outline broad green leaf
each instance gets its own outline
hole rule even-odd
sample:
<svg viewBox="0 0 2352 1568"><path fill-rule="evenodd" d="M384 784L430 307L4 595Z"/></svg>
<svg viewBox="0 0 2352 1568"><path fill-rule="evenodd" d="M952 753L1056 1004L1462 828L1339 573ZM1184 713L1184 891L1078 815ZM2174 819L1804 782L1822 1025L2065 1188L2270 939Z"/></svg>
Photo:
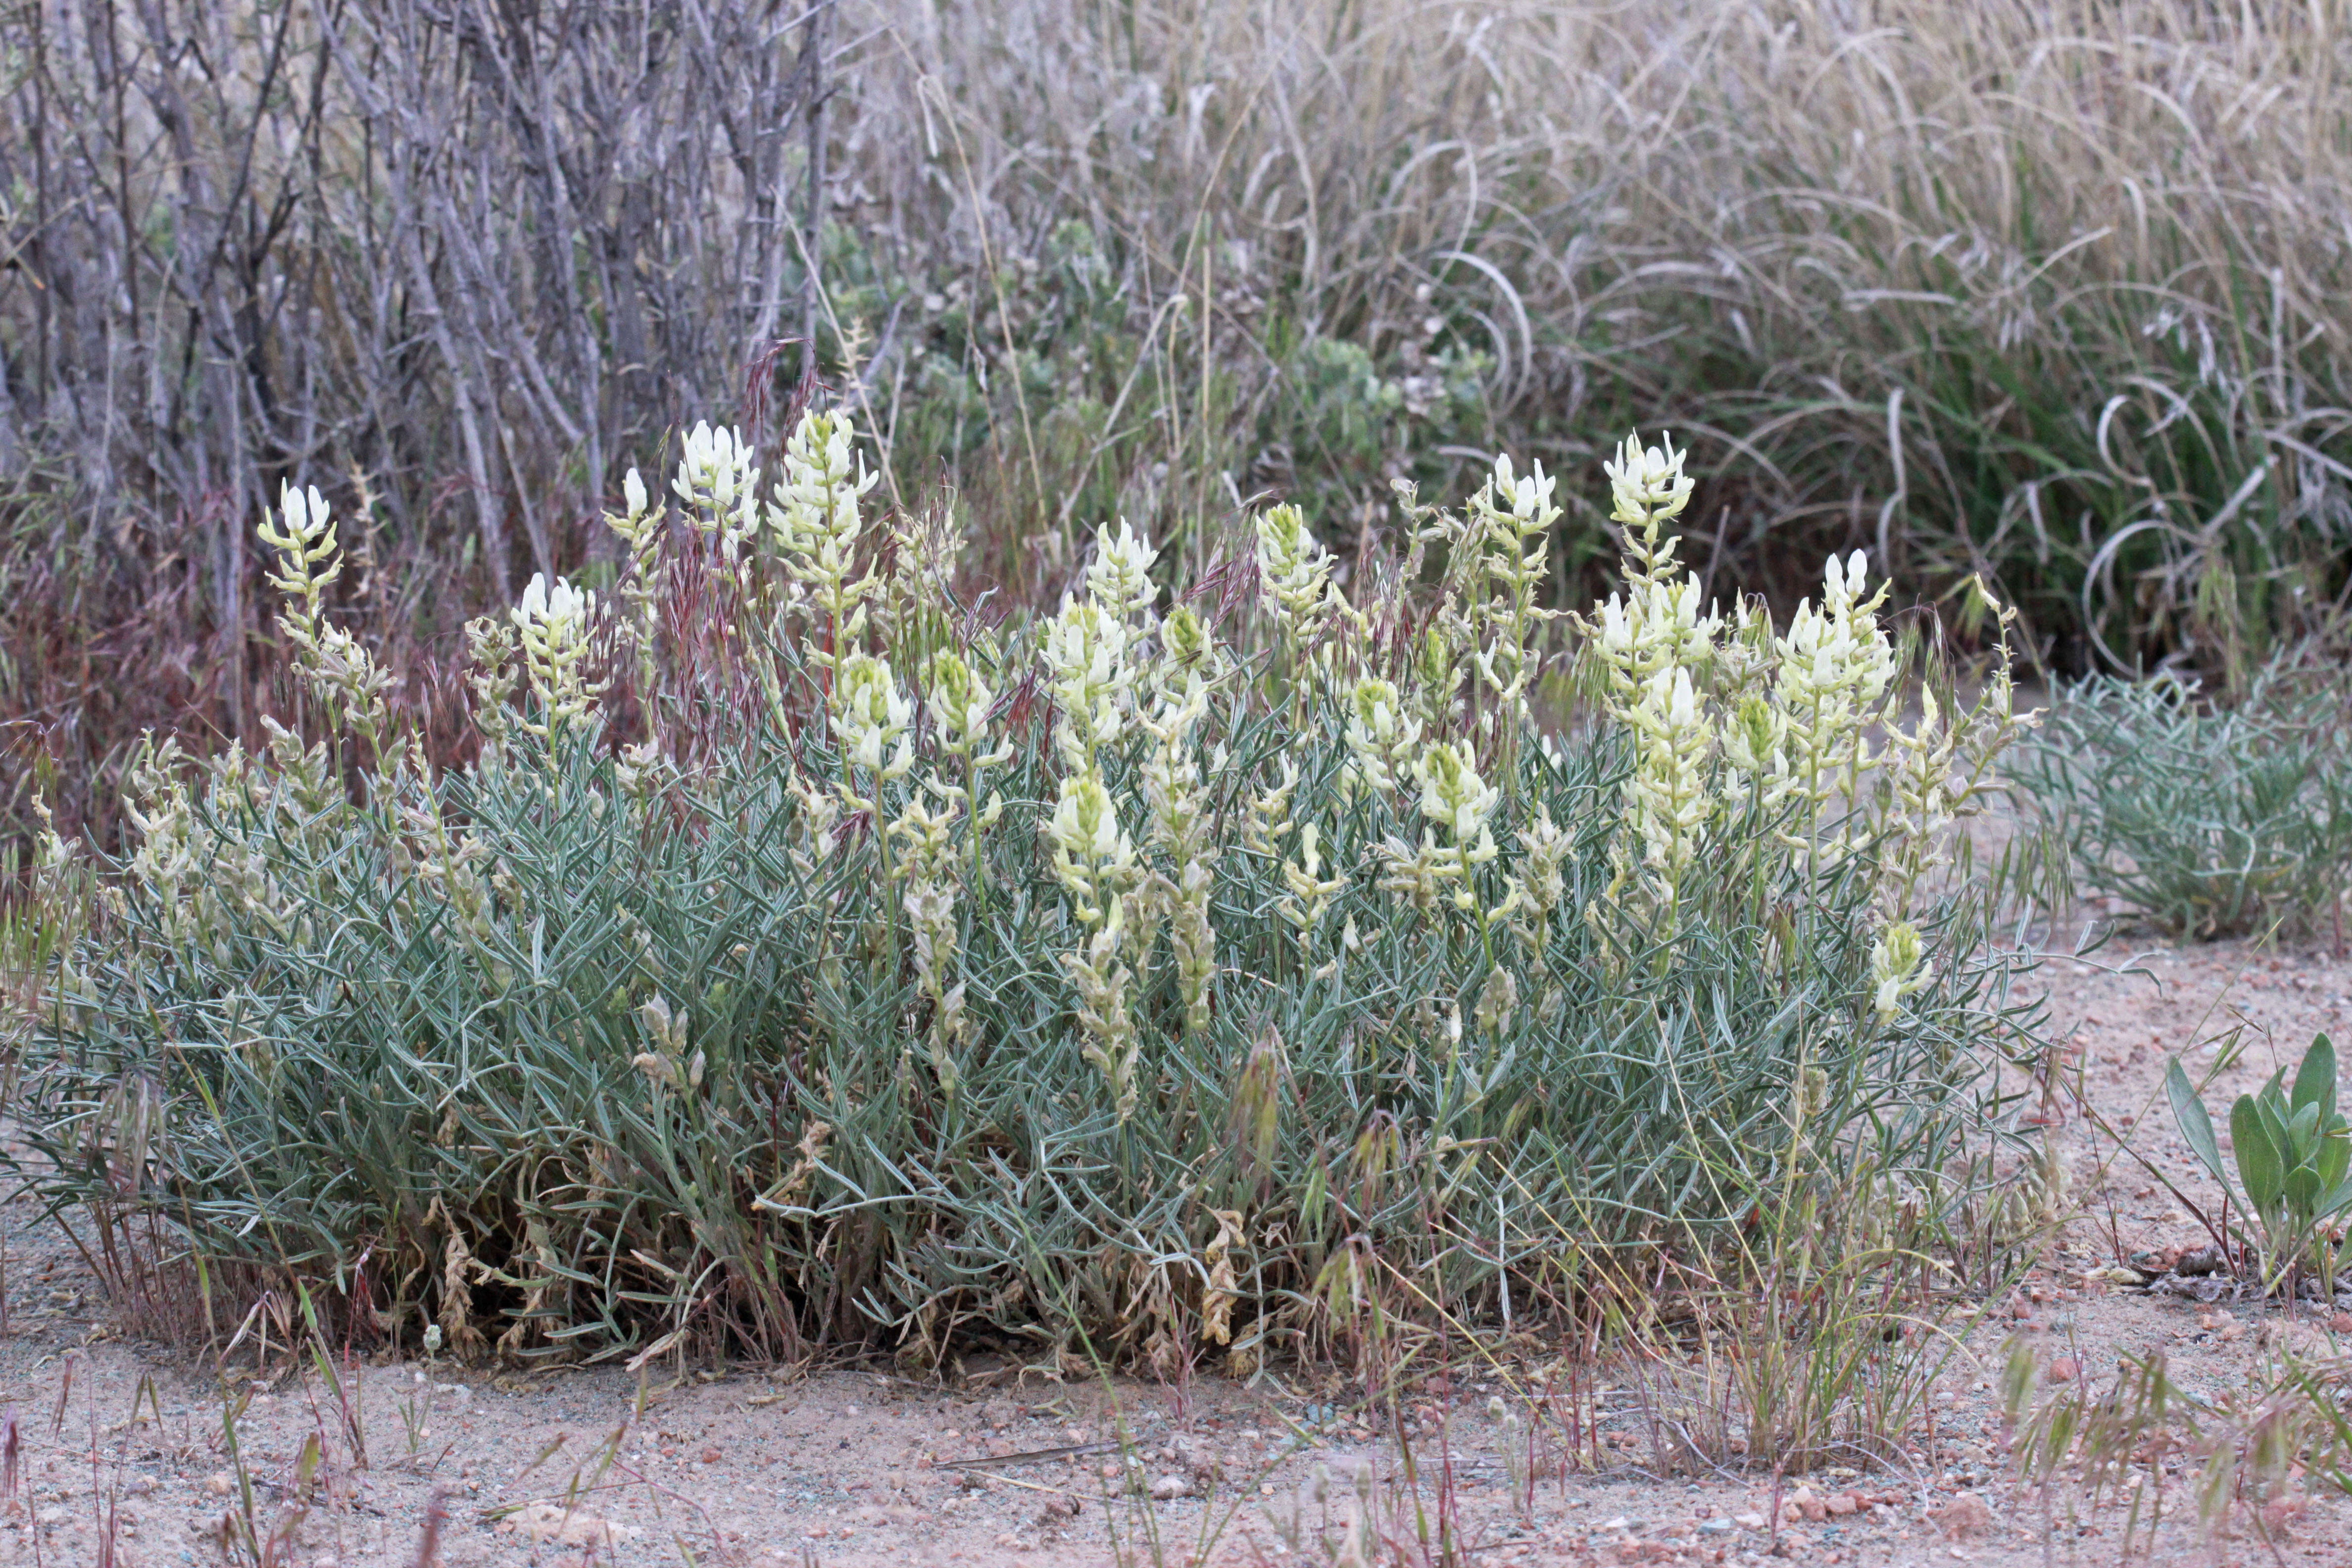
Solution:
<svg viewBox="0 0 2352 1568"><path fill-rule="evenodd" d="M2300 1217L2313 1215L2323 1188L2318 1173L2310 1165L2299 1165L2287 1173L2283 1184L2284 1195L2292 1212Z"/></svg>
<svg viewBox="0 0 2352 1568"><path fill-rule="evenodd" d="M2352 1136L2339 1118L2322 1137L2320 1152L2315 1163L2324 1188L2331 1192L2344 1183L2347 1173L2352 1173Z"/></svg>
<svg viewBox="0 0 2352 1568"><path fill-rule="evenodd" d="M2336 1106L2337 1081L2337 1064L2330 1038L2325 1032L2315 1035L2297 1071L2292 1102L2299 1109L2307 1104L2319 1105L2324 1117L2333 1115Z"/></svg>
<svg viewBox="0 0 2352 1568"><path fill-rule="evenodd" d="M2254 1111L2279 1163L2281 1177L2293 1160L2293 1146L2283 1096L2273 1085L2253 1100Z"/></svg>
<svg viewBox="0 0 2352 1568"><path fill-rule="evenodd" d="M2227 1184L2228 1177L2210 1114L2191 1086L2179 1058L2174 1058L2168 1068L2166 1086L2177 1123L2186 1142L2216 1180Z"/></svg>
<svg viewBox="0 0 2352 1568"><path fill-rule="evenodd" d="M2320 1108L2315 1104L2305 1104L2293 1111L2288 1126L2289 1137L2283 1152L2287 1159L2298 1163L2315 1156L2320 1127Z"/></svg>
<svg viewBox="0 0 2352 1568"><path fill-rule="evenodd" d="M2246 1195L2257 1211L2273 1209L2281 1194L2284 1173L2283 1160L2252 1095L2241 1095L2232 1107L2231 1121L2234 1154Z"/></svg>

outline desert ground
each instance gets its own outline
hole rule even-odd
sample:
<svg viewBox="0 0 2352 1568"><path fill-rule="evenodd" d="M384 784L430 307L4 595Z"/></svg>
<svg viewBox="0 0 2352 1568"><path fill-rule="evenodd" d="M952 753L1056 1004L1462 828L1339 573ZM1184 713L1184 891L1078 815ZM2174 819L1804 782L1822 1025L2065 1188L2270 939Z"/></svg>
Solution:
<svg viewBox="0 0 2352 1568"><path fill-rule="evenodd" d="M1567 1564L1801 1563L1891 1568L2116 1561L2124 1550L2160 1563L2352 1561L2352 1518L2331 1498L2254 1500L2210 1526L2185 1476L2145 1489L2160 1509L2019 1483L2002 1407L2002 1370L2017 1344L2031 1348L2048 1386L2112 1377L2121 1356L2162 1351L2179 1389L2219 1402L2246 1389L2257 1358L2282 1345L2326 1357L2337 1340L2326 1309L2196 1300L2221 1281L2173 1279L2168 1290L2123 1281L2206 1240L2179 1203L2097 1125L2126 1131L2132 1149L2200 1205L2216 1194L2173 1131L2160 1078L2176 1052L2198 1072L2230 1030L2243 1027L2243 1053L2206 1096L2214 1104L2294 1058L2314 1031L2352 1026L2352 965L2319 946L2167 945L2127 929L2086 962L2053 957L2039 971L2056 1032L2073 1054L2028 1111L2063 1166L2068 1221L2014 1289L1985 1302L1936 1384L1934 1433L1901 1462L1776 1478L1680 1466L1641 1367L1574 1367L1528 1335L1419 1381L1403 1435L1377 1430L1342 1372L1274 1365L1247 1385L1207 1371L1174 1387L1125 1379L1057 1381L978 1350L927 1381L878 1365L793 1369L669 1366L519 1376L494 1367L350 1358L331 1387L310 1359L285 1353L258 1318L224 1359L130 1337L70 1239L22 1196L6 1207L6 1321L0 1359L10 1487L0 1522L0 1563L133 1567L255 1560L297 1568L572 1568L589 1563L1034 1566L1345 1562L1358 1515L1408 1562L1437 1562L1441 1509L1462 1562ZM1597 1433L1579 1461L1562 1464L1544 1417L1569 1387L1591 1404ZM1533 1466L1500 1441L1533 1424Z"/></svg>

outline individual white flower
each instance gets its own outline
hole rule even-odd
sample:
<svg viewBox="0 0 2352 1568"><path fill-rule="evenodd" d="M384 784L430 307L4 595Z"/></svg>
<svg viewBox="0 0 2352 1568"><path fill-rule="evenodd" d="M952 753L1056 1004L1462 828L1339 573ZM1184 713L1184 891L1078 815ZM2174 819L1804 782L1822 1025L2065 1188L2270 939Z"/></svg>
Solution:
<svg viewBox="0 0 2352 1568"><path fill-rule="evenodd" d="M1059 783L1056 805L1044 830L1053 848L1056 875L1076 897L1076 910L1081 922L1091 925L1116 920L1120 886L1132 879L1138 868L1134 846L1119 822L1114 801L1097 773L1089 769L1065 775Z"/></svg>
<svg viewBox="0 0 2352 1568"><path fill-rule="evenodd" d="M1764 781L1768 788L1776 781L1785 780L1788 771L1785 753L1787 719L1760 695L1749 693L1724 723L1722 740L1725 758L1743 782Z"/></svg>
<svg viewBox="0 0 2352 1568"><path fill-rule="evenodd" d="M1389 680L1369 677L1359 680L1350 694L1345 735L1353 779L1377 790L1394 787L1398 773L1418 752L1422 730L1419 721L1405 710L1396 687Z"/></svg>
<svg viewBox="0 0 2352 1568"><path fill-rule="evenodd" d="M839 654L862 634L866 622L866 600L877 591L879 580L871 566L862 576L855 574L855 561L863 527L859 500L880 479L867 469L855 447L853 422L845 413L816 414L805 414L786 442L782 477L772 488L767 523L781 542L785 567L798 593L805 595L830 623L825 639L804 638L803 652L812 668L831 668Z"/></svg>
<svg viewBox="0 0 2352 1568"><path fill-rule="evenodd" d="M1529 475L1516 475L1512 459L1507 453L1497 454L1493 469L1493 496L1498 510L1521 521L1533 521L1552 511L1552 499L1557 480L1546 475L1539 461L1534 464Z"/></svg>
<svg viewBox="0 0 2352 1568"><path fill-rule="evenodd" d="M560 577L551 585L543 574L535 574L518 605L508 612L521 652L525 675L543 710L542 721L527 726L539 734L551 734L554 728L585 714L603 685L588 681L585 666L595 605L594 595Z"/></svg>
<svg viewBox="0 0 2352 1568"><path fill-rule="evenodd" d="M1093 602L1113 616L1150 610L1158 593L1149 575L1159 553L1122 518L1115 536L1108 522L1097 529L1095 557L1087 571L1087 594Z"/></svg>
<svg viewBox="0 0 2352 1568"><path fill-rule="evenodd" d="M273 529L266 513L257 536L279 554L279 564L269 579L274 587L314 609L325 587L339 578L341 567L339 544L329 504L315 486L303 490L288 482L281 487L280 514L283 526Z"/></svg>
<svg viewBox="0 0 2352 1568"><path fill-rule="evenodd" d="M714 427L700 422L686 437L673 489L688 507L696 529L706 534L718 532L730 560L741 542L756 531L758 524L756 488L759 472L751 447L733 427Z"/></svg>
<svg viewBox="0 0 2352 1568"><path fill-rule="evenodd" d="M1635 732L1635 765L1625 784L1630 818L1667 903L1694 857L1699 833L1712 806L1705 784L1704 763L1713 736L1685 668L1664 669L1651 679L1626 716Z"/></svg>
<svg viewBox="0 0 2352 1568"><path fill-rule="evenodd" d="M1604 461L1604 469L1611 482L1616 520L1628 526L1654 526L1677 516L1686 503L1695 486L1682 472L1686 452L1675 450L1669 438L1663 438L1663 447L1643 447L1636 434L1628 436L1612 461Z"/></svg>
<svg viewBox="0 0 2352 1568"><path fill-rule="evenodd" d="M1286 503L1260 513L1255 523L1255 556L1260 576L1288 637L1295 641L1307 639L1328 611L1328 584L1335 560L1307 530L1301 510Z"/></svg>
<svg viewBox="0 0 2352 1568"><path fill-rule="evenodd" d="M1444 827L1458 846L1486 837L1488 818L1502 798L1499 790L1484 784L1466 752L1449 742L1440 742L1426 748L1413 765L1413 775L1421 789L1419 806L1423 816Z"/></svg>
<svg viewBox="0 0 2352 1568"><path fill-rule="evenodd" d="M1615 661L1630 662L1633 644L1631 622L1619 595L1613 593L1600 608L1601 621L1598 641L1602 653Z"/></svg>
<svg viewBox="0 0 2352 1568"><path fill-rule="evenodd" d="M1874 941L1870 956L1870 969L1876 1016L1882 1022L1893 1016L1902 999L1924 987L1933 976L1933 966L1924 962L1921 934L1915 923L1904 921L1889 925L1883 936Z"/></svg>
<svg viewBox="0 0 2352 1568"><path fill-rule="evenodd" d="M1778 664L1772 692L1772 702L1784 721L1789 765L1817 813L1830 802L1841 777L1850 794L1873 758L1865 730L1875 719L1897 671L1896 655L1876 616L1888 593L1884 585L1866 602L1859 597L1864 584L1864 557L1857 551L1843 563L1832 555L1825 566L1822 605L1801 603L1785 635L1773 640Z"/></svg>
<svg viewBox="0 0 2352 1568"><path fill-rule="evenodd" d="M885 779L901 776L912 765L908 736L913 705L901 692L887 659L859 652L842 660L833 726L843 745L845 759Z"/></svg>
<svg viewBox="0 0 2352 1568"><path fill-rule="evenodd" d="M1010 742L989 751L989 721L995 700L992 690L963 658L949 649L935 653L929 663L925 696L938 724L941 749L951 754L967 758L982 767L993 767L1011 758Z"/></svg>
<svg viewBox="0 0 2352 1568"><path fill-rule="evenodd" d="M561 576L550 586L543 574L534 574L518 606L509 613L527 647L543 642L576 641L584 636L587 622L594 610L593 593L578 588Z"/></svg>
<svg viewBox="0 0 2352 1568"><path fill-rule="evenodd" d="M1097 746L1115 741L1123 730L1133 690L1134 673L1127 658L1131 636L1126 623L1090 601L1072 600L1045 627L1044 655L1054 697L1064 720L1055 739L1066 760L1073 769L1087 766Z"/></svg>

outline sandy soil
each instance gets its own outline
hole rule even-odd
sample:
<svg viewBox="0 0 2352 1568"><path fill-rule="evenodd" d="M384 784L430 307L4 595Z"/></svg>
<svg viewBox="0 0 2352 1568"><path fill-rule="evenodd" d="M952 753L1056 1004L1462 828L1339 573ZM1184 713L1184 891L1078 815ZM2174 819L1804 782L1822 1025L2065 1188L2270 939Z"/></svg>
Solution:
<svg viewBox="0 0 2352 1568"><path fill-rule="evenodd" d="M1404 1487L1395 1445L1355 1425L1337 1379L1056 1385L974 1359L951 1387L852 1369L793 1378L690 1372L644 1382L614 1371L526 1379L440 1363L350 1366L340 1404L313 1369L289 1364L226 1387L194 1358L123 1338L72 1247L21 1201L6 1207L6 1321L0 1344L1 1446L15 1483L0 1504L0 1563L156 1565L223 1562L222 1541L249 1517L273 1563L293 1568L698 1563L867 1565L1329 1563L1361 1498L1391 1537L1412 1540L1414 1509L1454 1508L1476 1563L1820 1563L1910 1567L2118 1561L2124 1514L2012 1486L1999 1409L2000 1368L2012 1333L2097 1385L2123 1353L2163 1349L2181 1386L2212 1396L2242 1387L2260 1346L2283 1335L2318 1353L2333 1349L2323 1315L2158 1297L2106 1277L2132 1255L2204 1240L2176 1201L2096 1131L2063 1089L2043 1114L2077 1215L2036 1271L1996 1303L1939 1387L1934 1447L1898 1469L1825 1472L1785 1486L1777 1533L1770 1478L1652 1473L1633 1394L1601 1372L1598 1401L1617 1468L1539 1477L1528 1509L1515 1505L1478 1374L1425 1384L1414 1400L1421 1485ZM2242 1023L2251 1048L2207 1100L2252 1086L2323 1027L2352 1037L2352 963L2231 944L2131 954L2118 942L2095 965L2046 964L2051 1012L2090 1103L2198 1203L2212 1186L2174 1135L2159 1082L2168 1052L2210 1065L2211 1040ZM2324 1499L2290 1520L2278 1556L2243 1528L2207 1540L2180 1480L2171 1482L2165 1526L2134 1544L2158 1563L2352 1563L2352 1511ZM1431 1474L1450 1454L1450 1485Z"/></svg>

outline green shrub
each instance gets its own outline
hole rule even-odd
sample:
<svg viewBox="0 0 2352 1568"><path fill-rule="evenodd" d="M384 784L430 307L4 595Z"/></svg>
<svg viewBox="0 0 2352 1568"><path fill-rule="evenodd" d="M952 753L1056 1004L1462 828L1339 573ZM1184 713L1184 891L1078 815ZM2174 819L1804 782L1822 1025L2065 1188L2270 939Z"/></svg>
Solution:
<svg viewBox="0 0 2352 1568"><path fill-rule="evenodd" d="M289 489L269 542L318 711L315 734L197 763L151 744L131 780L137 837L56 973L25 1068L25 1118L50 1200L87 1205L100 1233L256 1279L305 1280L402 1339L432 1325L457 1353L641 1358L691 1344L788 1354L813 1338L894 1344L919 1360L979 1327L1067 1356L1108 1353L1169 1370L1214 1347L1234 1363L1349 1340L1372 1319L1554 1304L1659 1248L1706 1248L1771 1201L1937 1219L1973 1194L1969 1132L1990 1106L1984 1066L2031 1023L1980 943L1986 906L1937 873L2011 723L2005 666L1979 706L1866 742L1897 699L1897 662L1853 558L1781 636L1750 609L1706 614L1661 531L1689 494L1677 455L1627 446L1613 470L1631 576L1586 629L1606 718L1555 739L1534 728L1526 696L1555 649L1540 604L1552 486L1503 462L1464 511L1420 510L1411 553L1358 574L1353 603L1295 508L1267 512L1220 596L1169 597L1144 542L1109 528L1056 615L990 626L958 603L951 532L920 519L868 530L845 418L807 419L769 505L729 431L687 438L674 521L631 474L619 585L601 599L537 580L512 615L473 626L478 763L436 778L383 710L384 675L320 608L339 557L326 506ZM55 841L43 875L76 874Z"/></svg>
<svg viewBox="0 0 2352 1568"><path fill-rule="evenodd" d="M2011 764L2013 777L2070 847L2077 882L2100 896L2124 900L2167 930L2193 938L2260 931L2278 923L2305 928L2336 907L2352 870L2352 755L2347 755L2346 685L2338 676L2312 677L2298 660L2286 657L2264 668L2239 700L2209 700L2196 682L2171 675L2144 681L2098 677L2060 691L2043 725Z"/></svg>

